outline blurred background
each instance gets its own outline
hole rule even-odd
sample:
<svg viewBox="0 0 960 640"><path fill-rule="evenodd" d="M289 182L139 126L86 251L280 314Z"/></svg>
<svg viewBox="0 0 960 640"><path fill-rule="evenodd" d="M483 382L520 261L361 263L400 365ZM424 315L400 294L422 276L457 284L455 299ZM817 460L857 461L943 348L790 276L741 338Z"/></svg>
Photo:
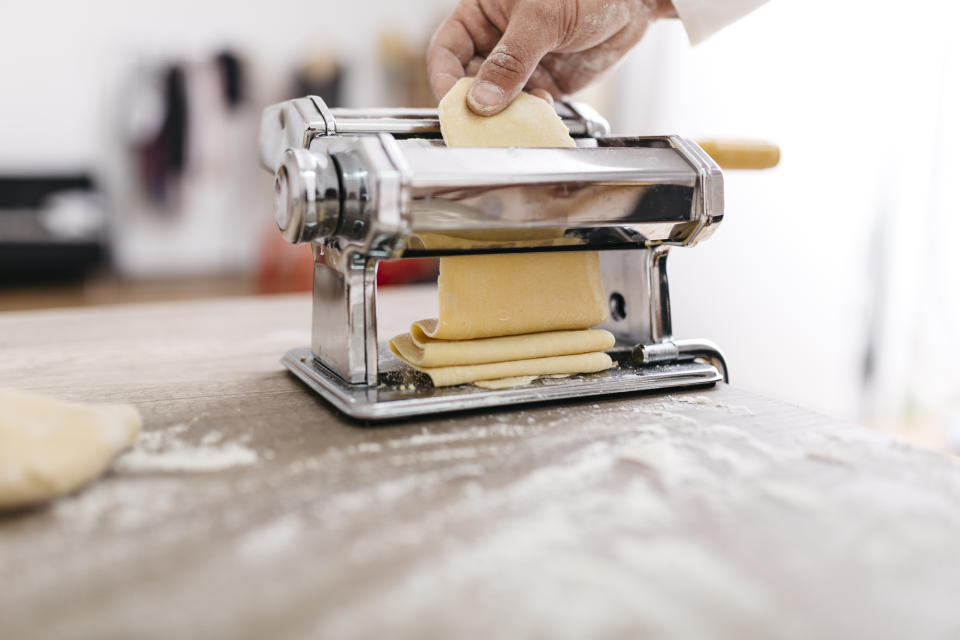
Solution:
<svg viewBox="0 0 960 640"><path fill-rule="evenodd" d="M727 351L735 385L947 450L960 450L960 378L952 358L960 349L960 255L960 210L952 196L960 174L960 47L950 33L949 2L772 2L693 49L677 20L658 23L620 66L577 98L591 103L610 119L615 133L770 139L781 146L782 162L772 171L727 173L726 218L718 233L698 248L673 252L670 266L677 336L713 338ZM173 0L153 4L98 0L76 3L41 0L5 7L0 27L0 308L5 310L307 290L311 276L309 248L288 246L272 226L271 177L257 165L258 114L266 104L314 92L336 106L432 106L422 59L430 33L455 3L451 0L231 3L215 0ZM383 269L382 285L431 276L431 263Z"/></svg>

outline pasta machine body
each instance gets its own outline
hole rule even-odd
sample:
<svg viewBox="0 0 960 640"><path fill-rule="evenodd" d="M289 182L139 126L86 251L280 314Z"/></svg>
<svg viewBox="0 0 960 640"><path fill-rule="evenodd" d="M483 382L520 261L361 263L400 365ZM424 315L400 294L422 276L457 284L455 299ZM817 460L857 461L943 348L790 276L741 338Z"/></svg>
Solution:
<svg viewBox="0 0 960 640"><path fill-rule="evenodd" d="M288 241L312 243L314 262L312 346L288 351L282 362L341 411L363 420L391 419L423 414L656 389L711 385L728 377L721 350L707 340L680 340L673 338L666 266L670 248L693 245L711 235L723 217L723 176L718 164L693 141L677 136L613 137L605 120L584 104L558 103L555 107L576 140L577 148L449 148L443 145L436 109L329 109L319 97L305 97L271 106L263 113L260 142L261 163L275 174L275 222ZM377 332L376 272L379 260L411 257L574 250L599 250L605 288L610 304L610 318L604 326L618 338L611 353L617 366L608 372L537 381L525 387L487 391L470 385L435 389L424 375L406 368L383 348Z"/></svg>

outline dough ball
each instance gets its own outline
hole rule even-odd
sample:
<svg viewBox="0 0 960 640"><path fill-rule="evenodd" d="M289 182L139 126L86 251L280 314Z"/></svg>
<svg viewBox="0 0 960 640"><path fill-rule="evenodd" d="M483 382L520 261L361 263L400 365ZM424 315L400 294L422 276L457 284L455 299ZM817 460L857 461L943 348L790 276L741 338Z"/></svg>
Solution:
<svg viewBox="0 0 960 640"><path fill-rule="evenodd" d="M34 505L74 491L101 475L117 455L135 442L140 432L142 421L137 409L130 405L88 404L66 402L40 394L0 388L0 510Z"/></svg>

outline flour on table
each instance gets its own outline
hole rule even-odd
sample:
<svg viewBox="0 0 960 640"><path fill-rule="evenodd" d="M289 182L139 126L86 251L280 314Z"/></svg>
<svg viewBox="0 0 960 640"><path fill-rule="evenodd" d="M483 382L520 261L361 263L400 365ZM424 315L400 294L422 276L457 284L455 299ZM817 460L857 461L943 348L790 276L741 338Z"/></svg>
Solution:
<svg viewBox="0 0 960 640"><path fill-rule="evenodd" d="M648 442L643 442L624 447L619 452L620 459L640 465L658 473L669 472L676 469L679 463L679 457L672 443L666 440L657 440Z"/></svg>
<svg viewBox="0 0 960 640"><path fill-rule="evenodd" d="M672 395L667 397L667 401L681 405L693 405L710 406L738 415L756 415L749 407L744 405L730 404L716 401L708 396L702 395Z"/></svg>
<svg viewBox="0 0 960 640"><path fill-rule="evenodd" d="M850 465L853 461L849 456L841 452L835 448L825 447L821 448L813 448L806 450L806 456L811 459L823 462L845 466Z"/></svg>
<svg viewBox="0 0 960 640"><path fill-rule="evenodd" d="M821 498L807 488L800 485L769 481L765 481L759 485L760 491L769 497L787 506L800 510L807 510L817 508L823 504Z"/></svg>
<svg viewBox="0 0 960 640"><path fill-rule="evenodd" d="M190 425L180 423L166 428L145 433L136 447L131 451L117 460L117 470L136 473L157 472L211 472L235 467L255 464L261 458L257 452L243 444L243 438L224 442L225 435L222 431L212 430L202 436L198 445L194 445L179 437L190 429Z"/></svg>
<svg viewBox="0 0 960 640"><path fill-rule="evenodd" d="M282 517L247 534L239 543L239 552L241 556L249 560L262 561L286 550L294 543L299 536L304 526L303 521L295 514Z"/></svg>

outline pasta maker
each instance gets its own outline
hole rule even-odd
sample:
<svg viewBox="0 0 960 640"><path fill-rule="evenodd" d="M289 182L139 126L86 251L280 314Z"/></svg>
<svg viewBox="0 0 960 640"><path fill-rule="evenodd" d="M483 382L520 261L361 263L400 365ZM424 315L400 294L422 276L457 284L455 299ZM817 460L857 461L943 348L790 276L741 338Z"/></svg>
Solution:
<svg viewBox="0 0 960 640"><path fill-rule="evenodd" d="M728 379L722 351L708 340L673 337L666 261L672 246L691 246L709 237L723 218L723 177L720 167L697 143L679 136L613 137L604 118L583 103L557 103L555 107L576 141L577 148L448 148L443 144L436 109L331 109L317 96L309 96L270 106L263 112L260 136L261 163L275 174L275 216L282 235L292 243L310 242L314 253L312 346L290 350L281 360L291 372L344 413L361 420L387 420L418 415L645 391L707 386ZM564 378L545 378L521 387L489 390L470 385L434 388L427 376L405 366L386 349L377 332L377 266L380 260L444 255L599 250L610 316L604 326L617 337L613 370Z"/></svg>

